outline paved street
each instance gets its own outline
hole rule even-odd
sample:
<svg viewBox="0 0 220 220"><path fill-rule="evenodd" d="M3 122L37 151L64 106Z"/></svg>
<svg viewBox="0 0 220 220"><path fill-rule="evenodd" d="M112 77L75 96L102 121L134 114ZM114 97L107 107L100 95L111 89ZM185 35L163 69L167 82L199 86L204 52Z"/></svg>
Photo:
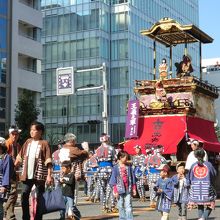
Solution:
<svg viewBox="0 0 220 220"><path fill-rule="evenodd" d="M84 197L80 196L79 201L78 207L81 212L82 216L82 220L102 220L100 219L107 220L114 220L118 219L117 214L103 214L101 211L101 207L99 203L95 204L90 202L86 202ZM160 218L160 214L156 211L153 210L149 208L147 208L149 205L149 201L142 203L137 200L139 199L134 199L133 202L134 219L137 220L143 220L147 219L154 220L159 220ZM211 213L210 220L218 219L220 220L220 200L217 200L216 209ZM44 215L44 220L58 220L59 218L59 212L55 212L47 215ZM193 209L195 210L188 211L188 220L197 220L197 209ZM173 206L171 212L170 216L170 220L177 220L177 208ZM21 218L21 208L17 206L16 211L16 215L18 220L22 219Z"/></svg>

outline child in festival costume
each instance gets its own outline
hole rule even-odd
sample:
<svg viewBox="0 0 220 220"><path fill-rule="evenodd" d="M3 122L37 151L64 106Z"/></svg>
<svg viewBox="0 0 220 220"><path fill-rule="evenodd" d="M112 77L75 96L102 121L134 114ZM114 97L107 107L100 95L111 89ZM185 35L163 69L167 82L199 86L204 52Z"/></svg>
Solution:
<svg viewBox="0 0 220 220"><path fill-rule="evenodd" d="M172 198L173 192L173 185L172 180L173 179L169 178L169 173L170 169L168 165L166 164L160 164L162 165L158 168L156 169L160 170L160 177L157 181L156 185L155 185L154 189L158 198L157 200L157 204L156 209L161 212L162 218L161 216L161 220L168 220L169 218L169 214L171 207Z"/></svg>
<svg viewBox="0 0 220 220"><path fill-rule="evenodd" d="M124 151L120 151L117 156L118 160L118 164L113 167L112 174L109 183L113 188L113 193L116 198L118 198L119 219L133 220L132 206L131 199L131 194L133 191L133 195L136 195L136 190L135 181L131 165L127 165L128 157L129 157L128 153Z"/></svg>
<svg viewBox="0 0 220 220"><path fill-rule="evenodd" d="M179 211L179 216L178 220L186 220L187 218L187 207L189 192L189 187L190 187L188 179L185 176L185 163L183 162L181 162L176 165L177 174L172 177L172 179L174 186L174 195L173 202L177 204Z"/></svg>
<svg viewBox="0 0 220 220"><path fill-rule="evenodd" d="M210 162L204 161L204 158L205 154L204 150L200 148L194 151L195 155L195 157L199 160L193 164L190 169L188 175L191 187L190 190L189 202L188 205L191 209L194 205L198 205L198 214L199 220L207 220L209 216L211 213L212 209L214 209L215 205L216 194L214 189L213 186L214 177L216 176L216 171Z"/></svg>

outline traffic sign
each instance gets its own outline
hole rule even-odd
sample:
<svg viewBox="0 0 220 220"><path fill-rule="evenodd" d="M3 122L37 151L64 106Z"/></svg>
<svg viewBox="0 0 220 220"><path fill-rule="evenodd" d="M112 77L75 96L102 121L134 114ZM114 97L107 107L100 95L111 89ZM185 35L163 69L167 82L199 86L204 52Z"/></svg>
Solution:
<svg viewBox="0 0 220 220"><path fill-rule="evenodd" d="M57 90L57 95L70 95L74 93L74 74L73 67L66 67L64 68L57 68L56 72Z"/></svg>

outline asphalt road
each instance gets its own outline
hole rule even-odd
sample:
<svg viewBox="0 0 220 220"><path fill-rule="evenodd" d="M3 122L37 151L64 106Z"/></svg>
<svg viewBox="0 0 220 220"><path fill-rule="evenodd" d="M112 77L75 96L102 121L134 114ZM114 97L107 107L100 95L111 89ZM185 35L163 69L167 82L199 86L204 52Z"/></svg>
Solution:
<svg viewBox="0 0 220 220"><path fill-rule="evenodd" d="M107 220L114 220L118 219L118 214L107 214L102 212L101 209L101 205L98 203L93 203L85 201L86 197L82 197L82 192L80 192L78 203L78 208L80 211L82 215L82 220L102 220L100 219ZM154 220L158 220L161 218L160 213L150 208L148 208L149 206L149 199L145 202L139 202L138 199L133 199L133 207L134 219L137 220L147 220L145 219ZM209 219L211 220L218 219L220 220L220 200L216 200L216 209L212 211L212 212ZM55 212L45 215L44 215L43 219L46 220L58 220L59 218L59 212ZM194 210L188 211L188 220L196 220L198 219L197 214L197 209L192 209ZM171 210L170 216L170 220L177 220L178 216L178 214L177 207L173 206ZM21 207L16 207L16 214L17 220L21 220L22 218L22 214Z"/></svg>

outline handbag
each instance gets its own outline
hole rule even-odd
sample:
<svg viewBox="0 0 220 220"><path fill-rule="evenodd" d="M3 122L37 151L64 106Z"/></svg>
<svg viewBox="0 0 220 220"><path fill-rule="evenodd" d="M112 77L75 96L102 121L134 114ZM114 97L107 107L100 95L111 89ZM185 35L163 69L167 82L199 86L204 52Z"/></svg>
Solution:
<svg viewBox="0 0 220 220"><path fill-rule="evenodd" d="M63 197L61 188L59 187L58 187L54 189L53 188L51 189L52 188L47 189L39 199L39 203L38 207L41 213L41 214L45 214L61 210L65 210L66 208L65 202Z"/></svg>

